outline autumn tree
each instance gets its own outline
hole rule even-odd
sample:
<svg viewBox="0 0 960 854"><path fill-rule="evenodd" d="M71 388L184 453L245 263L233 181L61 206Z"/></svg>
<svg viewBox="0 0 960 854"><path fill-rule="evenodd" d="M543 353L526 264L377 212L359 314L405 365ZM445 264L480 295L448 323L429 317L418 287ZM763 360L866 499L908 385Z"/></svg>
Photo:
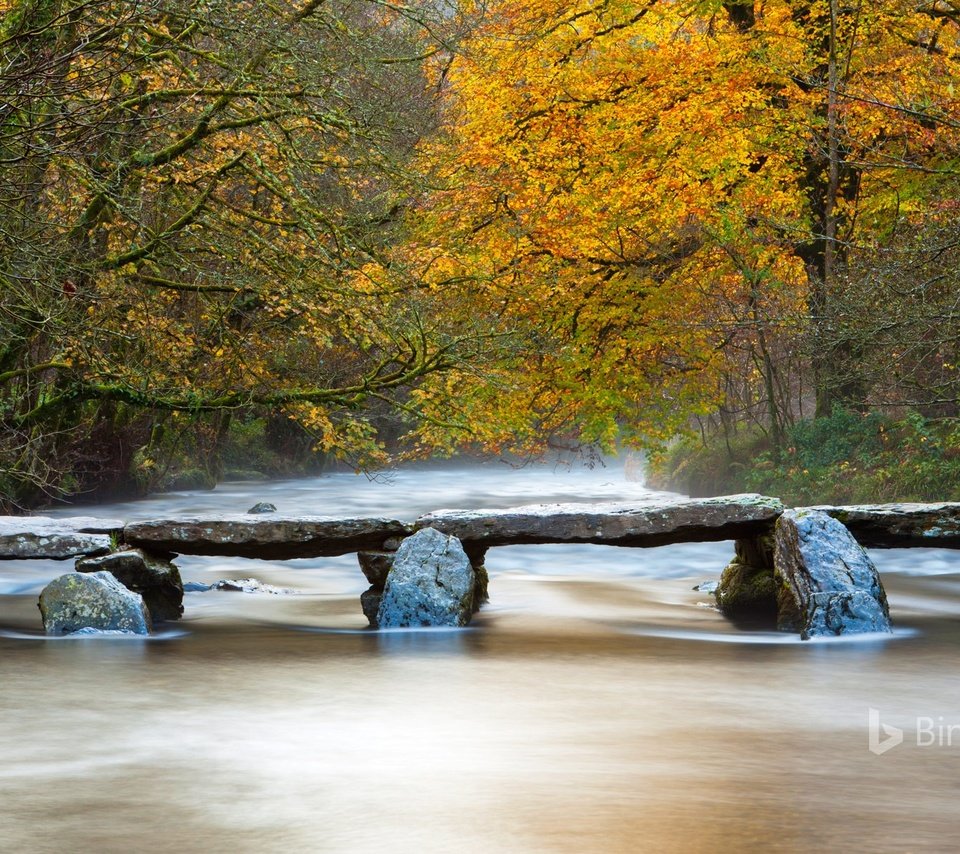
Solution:
<svg viewBox="0 0 960 854"><path fill-rule="evenodd" d="M828 351L856 351L861 354L857 375L867 392L862 401L869 407L899 412L908 407L926 418L960 418L960 231L958 227L956 183L945 180L940 194L928 198L922 214L904 212L882 245L857 250L844 270L844 279L835 299Z"/></svg>
<svg viewBox="0 0 960 854"><path fill-rule="evenodd" d="M89 472L154 465L163 437L186 422L213 447L235 414L257 408L297 419L322 449L370 460L380 455L377 420L389 412L413 433L414 453L476 445L534 451L553 436L600 444L661 442L696 413L751 413L779 444L812 373L816 410L876 399L878 353L848 320L885 250L904 244L904 222L919 235L946 210L935 189L957 163L957 9L948 1L840 5L836 0L522 1L405 6L368 0L288 0L268 5L241 0L0 0L0 326L0 456L6 494L25 503L31 488L55 489L65 471ZM109 466L101 449L123 445Z"/></svg>
<svg viewBox="0 0 960 854"><path fill-rule="evenodd" d="M576 424L582 438L611 445L620 434L640 443L663 439L693 414L712 411L721 402L730 376L743 377L746 397L762 403L767 427L777 444L803 387L796 375L801 344L812 362L817 411L864 396L864 378L857 373L863 351L832 333L854 253L883 241L905 204L922 206L938 173L952 170L957 148L956 97L959 16L953 4L797 2L540 2L505 0L486 6L484 23L442 74L448 93L441 136L424 150L441 186L425 203L420 251L484 280L486 304L527 333L517 383L506 379L493 401L480 383L472 389L481 411L525 412L541 431Z"/></svg>
<svg viewBox="0 0 960 854"><path fill-rule="evenodd" d="M298 419L323 450L369 458L380 453L367 413L371 407L417 419L408 394L420 381L484 350L489 335L470 317L438 317L420 283L398 273L379 279L364 271L395 238L405 206L420 180L410 167L410 152L434 120L421 63L456 38L457 19L441 9L415 10L360 0L292 0L267 5L238 0L195 3L184 0L6 0L0 30L0 413L3 425L0 471L8 504L35 501L37 492L93 486L105 469L154 464L158 439L181 423L217 436L233 414L257 406ZM137 427L118 443L123 423ZM62 481L71 470L81 481Z"/></svg>

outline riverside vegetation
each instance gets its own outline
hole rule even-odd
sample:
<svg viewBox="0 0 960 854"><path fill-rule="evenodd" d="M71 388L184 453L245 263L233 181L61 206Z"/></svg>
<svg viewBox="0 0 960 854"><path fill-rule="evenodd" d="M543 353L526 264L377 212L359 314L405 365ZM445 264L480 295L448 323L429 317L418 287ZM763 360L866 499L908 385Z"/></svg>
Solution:
<svg viewBox="0 0 960 854"><path fill-rule="evenodd" d="M798 506L821 503L848 504L905 501L960 501L960 422L954 419L930 420L914 412L899 420L880 414L836 410L830 417L800 421L786 430L784 449L774 449L769 435L758 428L738 430L734 435L712 434L707 439L692 436L677 442L652 460L647 483L697 496L753 491L781 496L785 503Z"/></svg>
<svg viewBox="0 0 960 854"><path fill-rule="evenodd" d="M960 12L954 2L754 0L450 0L408 5L369 0L207 0L0 0L0 510L21 511L61 498L212 484L227 475L296 473L333 462L368 469L396 460L477 451L529 456L549 447L659 449L695 423L705 428L706 452L672 451L677 477L695 491L751 486L787 496L885 499L955 495L956 418L960 416Z"/></svg>

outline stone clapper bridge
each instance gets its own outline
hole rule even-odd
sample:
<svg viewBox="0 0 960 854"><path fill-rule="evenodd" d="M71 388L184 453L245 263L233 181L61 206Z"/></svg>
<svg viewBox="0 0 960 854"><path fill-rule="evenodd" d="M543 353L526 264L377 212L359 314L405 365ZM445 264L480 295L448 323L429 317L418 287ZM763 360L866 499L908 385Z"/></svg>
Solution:
<svg viewBox="0 0 960 854"><path fill-rule="evenodd" d="M370 587L360 599L372 626L383 622L382 595L390 586L396 558L425 528L440 532L462 552L473 575L464 615L447 624L464 625L486 597L485 554L490 547L521 544L584 543L631 547L648 547L687 542L735 540L736 557L725 569L715 593L720 610L730 618L800 632L801 637L890 630L886 598L878 574L862 547L960 547L960 503L834 506L788 509L776 498L747 494L705 499L661 500L640 503L546 504L503 509L434 511L410 523L384 518L338 518L282 515L276 512L200 518L166 519L129 523L89 518L0 517L0 559L67 559L106 555L118 549L139 549L148 556L212 555L281 560L357 553ZM389 625L432 624L415 606L410 620ZM433 566L424 570L435 581L440 570Z"/></svg>

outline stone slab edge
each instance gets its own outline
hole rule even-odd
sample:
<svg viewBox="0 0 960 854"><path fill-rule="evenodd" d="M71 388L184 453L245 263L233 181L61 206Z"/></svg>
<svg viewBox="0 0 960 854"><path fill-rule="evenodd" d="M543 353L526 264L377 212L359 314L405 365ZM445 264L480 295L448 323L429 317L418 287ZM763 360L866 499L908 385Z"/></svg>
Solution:
<svg viewBox="0 0 960 854"><path fill-rule="evenodd" d="M181 554L232 556L268 559L287 559L342 555L364 550L379 550L389 538L407 536L413 532L412 525L394 519L378 518L357 518L345 519L315 516L284 516L271 513L262 517L239 514L225 516L143 521L129 524L123 530L123 540L129 546Z"/></svg>
<svg viewBox="0 0 960 854"><path fill-rule="evenodd" d="M83 556L93 556L108 553L115 538L119 537L123 527L123 521L87 517L0 516L0 560L47 559L63 560Z"/></svg>
<svg viewBox="0 0 960 854"><path fill-rule="evenodd" d="M939 503L902 503L840 506L822 505L797 509L818 510L831 516L844 524L862 546L870 548L925 547L960 548L960 502L943 502Z"/></svg>
<svg viewBox="0 0 960 854"><path fill-rule="evenodd" d="M758 535L769 531L785 508L779 499L753 494L708 498L637 503L559 504L541 504L502 509L458 510L438 510L420 517L415 522L415 528L433 527L457 537L465 543L483 543L490 546L518 544L565 543L589 543L637 547L654 546L678 542L717 541Z"/></svg>

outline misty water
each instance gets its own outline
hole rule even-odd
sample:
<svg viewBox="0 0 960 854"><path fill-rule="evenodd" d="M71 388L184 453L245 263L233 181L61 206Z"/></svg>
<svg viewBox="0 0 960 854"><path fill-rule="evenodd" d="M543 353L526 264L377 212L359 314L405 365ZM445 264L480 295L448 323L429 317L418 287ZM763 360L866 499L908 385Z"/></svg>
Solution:
<svg viewBox="0 0 960 854"><path fill-rule="evenodd" d="M789 635L735 629L692 586L717 577L734 552L731 542L637 549L590 546L531 546L490 550L491 601L468 630L367 631L357 598L367 585L353 556L271 563L231 558L178 558L185 581L249 577L296 591L286 596L215 591L187 593L183 621L151 638L45 639L35 604L48 580L71 569L68 562L6 562L0 569L0 850L14 852L448 852L951 851L960 847L960 552L915 549L871 552L885 580L896 634L804 643ZM496 463L466 467L407 469L375 481L350 474L267 484L225 484L213 492L179 493L78 511L129 520L163 516L244 511L257 501L272 501L282 513L413 517L431 509L511 506L546 501L650 500L656 494L627 479L618 463L595 469L546 465L515 469ZM869 710L885 725L904 730L903 742L878 755L868 748Z"/></svg>

